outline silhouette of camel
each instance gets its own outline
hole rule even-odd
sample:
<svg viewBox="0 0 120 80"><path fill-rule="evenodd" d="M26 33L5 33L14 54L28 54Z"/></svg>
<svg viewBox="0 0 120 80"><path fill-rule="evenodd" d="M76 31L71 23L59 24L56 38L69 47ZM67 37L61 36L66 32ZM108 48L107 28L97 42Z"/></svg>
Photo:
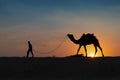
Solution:
<svg viewBox="0 0 120 80"><path fill-rule="evenodd" d="M95 48L95 52L94 57L96 55L97 51L97 46L101 51L103 58L104 56L104 55L101 47L98 40L94 35L95 34L91 34L90 33L86 34L83 34L80 39L76 40L75 39L73 35L74 34L67 34L67 35L71 41L75 43L75 44L79 44L79 47L77 51L77 56L80 49L82 45L83 47L84 45L84 47L86 54L86 58L87 56L87 52L86 45L93 44Z"/></svg>

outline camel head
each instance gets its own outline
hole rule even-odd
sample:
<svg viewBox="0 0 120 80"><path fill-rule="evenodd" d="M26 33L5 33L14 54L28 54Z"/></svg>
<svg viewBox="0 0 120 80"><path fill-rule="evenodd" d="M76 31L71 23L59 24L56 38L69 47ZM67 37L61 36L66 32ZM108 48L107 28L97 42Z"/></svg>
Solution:
<svg viewBox="0 0 120 80"><path fill-rule="evenodd" d="M75 43L76 44L78 44L78 40L74 40L76 39L74 38L73 34L67 34L67 35L71 41Z"/></svg>
<svg viewBox="0 0 120 80"><path fill-rule="evenodd" d="M68 37L71 38L73 37L73 34L67 34Z"/></svg>

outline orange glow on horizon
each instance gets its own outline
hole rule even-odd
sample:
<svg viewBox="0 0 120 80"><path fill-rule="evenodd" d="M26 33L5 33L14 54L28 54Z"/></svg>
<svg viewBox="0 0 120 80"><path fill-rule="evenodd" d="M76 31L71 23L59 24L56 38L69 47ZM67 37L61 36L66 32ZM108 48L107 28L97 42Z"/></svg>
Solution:
<svg viewBox="0 0 120 80"><path fill-rule="evenodd" d="M89 57L101 57L102 55L102 54L99 48L97 48L97 52L95 56L94 56L95 52L95 48L94 48L93 44L89 45L86 46L87 50L87 56ZM79 53L85 54L84 55L85 57L86 54L84 48L85 47L82 47Z"/></svg>
<svg viewBox="0 0 120 80"><path fill-rule="evenodd" d="M95 52L90 53L90 57L93 57L91 58L95 57L94 54L94 53Z"/></svg>

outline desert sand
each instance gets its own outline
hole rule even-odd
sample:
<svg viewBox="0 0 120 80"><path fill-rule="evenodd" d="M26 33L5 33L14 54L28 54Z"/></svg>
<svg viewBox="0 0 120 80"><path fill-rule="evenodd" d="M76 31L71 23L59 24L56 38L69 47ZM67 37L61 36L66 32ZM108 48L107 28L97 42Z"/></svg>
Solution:
<svg viewBox="0 0 120 80"><path fill-rule="evenodd" d="M120 57L99 57L93 58L87 57L89 58L84 57L80 57L80 56L77 57L71 56L67 57L37 57L33 58L17 57L1 57L0 60L0 79L3 80L108 80L106 79L113 80L119 80L120 78Z"/></svg>

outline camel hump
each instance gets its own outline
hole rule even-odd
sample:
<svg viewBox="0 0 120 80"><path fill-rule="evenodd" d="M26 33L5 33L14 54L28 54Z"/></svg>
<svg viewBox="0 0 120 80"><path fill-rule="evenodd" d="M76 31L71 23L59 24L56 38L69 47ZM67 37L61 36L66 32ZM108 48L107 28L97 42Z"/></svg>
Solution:
<svg viewBox="0 0 120 80"><path fill-rule="evenodd" d="M95 36L94 35L94 33L88 33L84 36L91 37Z"/></svg>
<svg viewBox="0 0 120 80"><path fill-rule="evenodd" d="M95 38L94 33L89 33L85 34L85 32L81 37L82 40L88 40L92 39L90 40L96 39L96 36Z"/></svg>
<svg viewBox="0 0 120 80"><path fill-rule="evenodd" d="M81 36L86 37L93 37L94 35L94 33L89 33L85 34L85 33Z"/></svg>

